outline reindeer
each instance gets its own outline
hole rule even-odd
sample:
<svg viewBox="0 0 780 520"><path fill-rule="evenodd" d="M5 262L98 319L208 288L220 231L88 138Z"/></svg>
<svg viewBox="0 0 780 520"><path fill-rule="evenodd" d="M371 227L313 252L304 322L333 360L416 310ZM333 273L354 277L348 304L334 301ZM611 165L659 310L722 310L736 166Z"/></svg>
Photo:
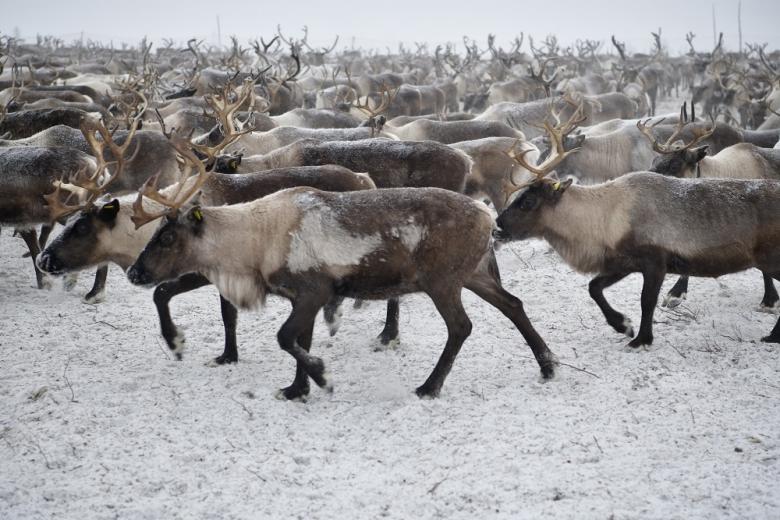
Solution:
<svg viewBox="0 0 780 520"><path fill-rule="evenodd" d="M437 121L426 119L420 119L401 126L394 126L388 123L381 127L402 140L417 141L423 141L428 140L448 144L488 137L510 137L516 139L526 139L523 133L500 121L478 121L474 120L454 121Z"/></svg>
<svg viewBox="0 0 780 520"><path fill-rule="evenodd" d="M500 213L505 207L511 195L516 189L517 185L528 180L530 174L522 169L506 152L512 150L516 153L524 152L532 163L536 162L539 156L539 151L532 143L515 138L503 137L490 137L480 139L463 141L449 145L467 154L473 162L471 170L467 176L464 190L464 194L476 199L487 197L491 202L495 210Z"/></svg>
<svg viewBox="0 0 780 520"><path fill-rule="evenodd" d="M590 125L617 118L631 118L636 116L636 104L623 94L617 93L610 93L596 96L567 95L522 103L499 103L491 106L484 112L474 119L483 121L488 120L502 121L523 132L529 140L544 134L542 130L532 123L541 120L546 117L550 105L557 107L563 105L564 116L571 115L579 105L583 103L583 112L587 121Z"/></svg>
<svg viewBox="0 0 780 520"><path fill-rule="evenodd" d="M690 179L703 178L728 179L763 179L780 181L780 152L755 146L749 143L739 143L724 149L713 156L707 156L709 145L695 146L705 141L715 130L714 124L709 132L694 127L694 138L686 143L677 139L682 135L686 124L681 120L673 134L667 138L665 143L660 143L653 131L654 125L648 126L646 122L637 122L637 127L652 145L654 151L659 154L654 160L649 171L673 177ZM687 296L689 276L681 276L667 294L662 305L669 307L677 307ZM765 309L774 309L780 299L772 281L771 274L763 271L764 291L761 307Z"/></svg>
<svg viewBox="0 0 780 520"><path fill-rule="evenodd" d="M289 126L280 126L266 132L253 132L245 135L225 149L227 153L240 151L244 154L253 155L270 153L277 149L287 146L301 139L314 139L322 142L333 141L355 141L364 139L381 138L397 139L394 134L388 132L367 127L349 128L305 128Z"/></svg>
<svg viewBox="0 0 780 520"><path fill-rule="evenodd" d="M63 274L113 262L125 271L130 267L154 233L155 227L151 225L136 227L133 221L133 204L138 198L136 194L130 194L81 210L68 221L63 230L43 251L37 258L37 265L42 271L52 274ZM298 186L308 186L327 191L373 190L375 186L367 175L353 172L338 166L328 165L285 168L236 176L212 172L201 187L200 202L210 206L218 206L254 200L283 189ZM176 280L160 284L154 291L154 303L157 308L163 339L180 360L185 344L184 334L173 324L168 304L173 297L212 283L208 279L196 274L186 274ZM237 311L226 299L219 298L225 333L224 352L214 359L212 363L219 365L238 361L236 334ZM333 335L338 327L337 301L326 309L325 316ZM165 207L149 198L143 198L142 212L153 215ZM180 187L178 183L161 190L164 197L171 198ZM185 150L184 159L192 158Z"/></svg>
<svg viewBox="0 0 780 520"><path fill-rule="evenodd" d="M53 126L62 124L74 128L78 128L82 120L90 117L90 113L75 108L57 108L51 109L24 110L16 112L8 112L0 122L0 137L15 139L26 138Z"/></svg>
<svg viewBox="0 0 780 520"><path fill-rule="evenodd" d="M531 348L545 378L553 377L557 360L527 319L521 302L501 287L498 268L491 246L492 217L485 206L462 195L437 188L372 190L338 193L323 192L312 188L289 188L253 202L221 207L194 207L182 212L183 199L165 202L170 207L161 226L128 272L130 282L147 287L192 272L203 274L217 286L221 295L240 309L261 306L269 293L290 299L293 309L277 335L279 345L297 361L294 382L276 394L283 399L305 399L309 392L309 377L322 389L333 390L322 359L309 354L315 316L334 296L384 300L413 292L425 292L433 301L448 327L448 339L439 360L428 379L415 390L419 397L437 397L460 349L472 328L461 302L461 288L466 287L497 308L513 322ZM384 211L366 214L367 207L381 207Z"/></svg>
<svg viewBox="0 0 780 520"><path fill-rule="evenodd" d="M602 291L635 271L643 274L644 281L641 299L642 318L638 334L628 344L633 348L653 343L652 318L664 277L668 273L695 276L715 277L756 267L780 280L780 222L776 217L780 201L780 183L762 180L678 179L649 172L635 172L606 183L590 186L571 185L571 180L561 182L548 177L557 164L573 150L565 151L563 144L564 130L544 123L555 151L539 165L529 165L522 154L514 156L521 165L537 176L534 180L520 187L509 206L499 215L494 235L498 241L521 240L533 237L545 238L570 266L583 273L598 273L589 284L589 293L614 329L631 337L634 331L630 320L610 306ZM780 342L780 319L772 331L761 341Z"/></svg>

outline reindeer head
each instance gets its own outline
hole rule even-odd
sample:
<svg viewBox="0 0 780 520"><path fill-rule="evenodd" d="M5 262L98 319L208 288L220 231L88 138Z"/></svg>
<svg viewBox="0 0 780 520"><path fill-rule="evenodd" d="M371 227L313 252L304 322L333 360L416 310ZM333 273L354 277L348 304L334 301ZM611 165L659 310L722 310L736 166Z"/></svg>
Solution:
<svg viewBox="0 0 780 520"><path fill-rule="evenodd" d="M692 119L688 121L686 103L682 106L679 120L672 133L664 143L659 142L652 130L664 120L662 119L647 127L648 120L637 122L637 127L650 141L654 151L659 154L653 161L652 166L649 171L677 177L698 177L696 165L707 155L708 145L695 147L698 143L709 138L714 132L716 128L714 122L709 128L697 125L694 120L696 114L692 112ZM687 143L681 139L681 135L685 130L692 136Z"/></svg>
<svg viewBox="0 0 780 520"><path fill-rule="evenodd" d="M171 280L192 271L189 267L192 263L197 248L196 243L203 235L205 221L203 210L196 204L185 211L172 213L165 216L161 225L154 234L132 266L127 270L127 276L132 284L144 286L153 286L167 280Z"/></svg>
<svg viewBox="0 0 780 520"><path fill-rule="evenodd" d="M543 124L551 143L551 151L547 158L537 165L530 165L525 160L526 151L515 153L514 148L507 153L514 161L534 175L533 179L517 187L515 194L496 220L498 228L494 232L494 238L499 241L519 240L540 235L542 231L541 216L546 208L557 204L566 190L572 184L571 180L562 182L555 177L550 177L556 167L569 155L576 152L577 148L566 151L564 143L565 137L575 129L578 124L584 120L583 106L581 103L565 123L561 123L560 118L551 108L550 111L556 122L555 126L546 120Z"/></svg>

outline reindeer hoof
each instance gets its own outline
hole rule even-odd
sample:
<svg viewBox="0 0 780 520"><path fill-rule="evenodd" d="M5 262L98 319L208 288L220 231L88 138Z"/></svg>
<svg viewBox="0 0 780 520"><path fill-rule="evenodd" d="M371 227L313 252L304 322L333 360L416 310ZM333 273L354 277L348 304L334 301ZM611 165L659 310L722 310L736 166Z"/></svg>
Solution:
<svg viewBox="0 0 780 520"><path fill-rule="evenodd" d="M85 295L82 301L87 304L95 304L103 302L105 299L105 291L102 290L95 293L90 292Z"/></svg>
<svg viewBox="0 0 780 520"><path fill-rule="evenodd" d="M275 398L280 400L295 401L305 403L309 392L309 388L303 388L293 385L288 386L288 387L280 389L275 392Z"/></svg>
<svg viewBox="0 0 780 520"><path fill-rule="evenodd" d="M759 312L763 312L771 314L775 314L780 313L780 302L774 302L773 304L769 304L762 302L758 310Z"/></svg>
<svg viewBox="0 0 780 520"><path fill-rule="evenodd" d="M673 308L678 307L687 296L687 293L683 293L678 296L668 293L662 303L662 307Z"/></svg>
<svg viewBox="0 0 780 520"><path fill-rule="evenodd" d="M556 375L556 371L557 363L553 364L549 364L541 366L541 376L543 381L549 381L554 379Z"/></svg>
<svg viewBox="0 0 780 520"><path fill-rule="evenodd" d="M632 349L638 349L639 347L651 345L653 341L653 337L646 338L638 336L626 345Z"/></svg>
<svg viewBox="0 0 780 520"><path fill-rule="evenodd" d="M223 365L228 364L237 363L238 359L237 355L227 355L223 353L219 356L216 357L208 362L206 366L210 366L214 367Z"/></svg>
<svg viewBox="0 0 780 520"><path fill-rule="evenodd" d="M768 335L770 336L763 337L760 341L767 343L780 343L780 336L776 335Z"/></svg>
<svg viewBox="0 0 780 520"><path fill-rule="evenodd" d="M415 390L416 395L421 399L434 399L439 397L440 393L440 389L435 389L425 384L422 385Z"/></svg>
<svg viewBox="0 0 780 520"><path fill-rule="evenodd" d="M391 338L385 338L380 334L372 343L372 347L373 351L377 352L389 350L395 350L399 346L400 342L400 337L398 336Z"/></svg>

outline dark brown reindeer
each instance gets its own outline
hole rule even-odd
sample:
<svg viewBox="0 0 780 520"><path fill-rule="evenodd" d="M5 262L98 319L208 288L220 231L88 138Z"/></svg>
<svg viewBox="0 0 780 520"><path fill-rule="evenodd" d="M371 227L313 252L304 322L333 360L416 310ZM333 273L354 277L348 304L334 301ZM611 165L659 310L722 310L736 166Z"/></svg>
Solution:
<svg viewBox="0 0 780 520"><path fill-rule="evenodd" d="M545 238L568 264L580 272L598 274L589 284L589 293L604 314L609 325L619 332L634 336L630 320L610 306L602 291L635 271L643 274L644 281L641 298L642 319L638 333L629 344L631 348L653 343L652 319L663 280L667 273L695 276L715 277L756 267L780 280L780 222L777 218L777 209L780 205L780 183L762 180L678 179L649 172L634 172L607 183L590 186L571 185L571 181L561 182L548 178L559 159L569 153L564 150L560 132L546 125L556 151L539 166L528 166L520 155L517 160L538 177L516 195L511 205L498 216L495 236L499 241L521 240L533 237ZM763 342L780 342L780 319Z"/></svg>
<svg viewBox="0 0 780 520"><path fill-rule="evenodd" d="M136 228L132 220L133 213L132 206L137 196L133 194L120 197L80 212L68 221L64 229L44 250L38 258L38 265L43 271L53 274L63 274L113 262L125 271L130 267L154 233L155 227L151 225ZM376 188L369 177L334 165L284 168L240 175L212 173L201 188L200 202L211 207L250 201L290 187L308 186L327 191L346 191ZM185 345L185 337L171 319L169 301L177 295L211 284L209 280L199 274L186 274L178 279L160 284L154 291L154 302L158 312L163 337L170 349L180 358ZM237 310L226 300L220 297L222 318L225 331L224 352L213 360L215 364L238 362L236 335ZM333 335L338 327L337 301L326 308L325 317ZM149 215L161 209L159 204L145 197L143 201L144 209ZM174 185L163 190L163 195L170 198L179 185Z"/></svg>
<svg viewBox="0 0 780 520"><path fill-rule="evenodd" d="M491 247L492 217L484 205L454 192L434 188L372 190L341 193L325 192L310 188L291 188L249 203L218 207L195 207L182 212L183 198L164 202L170 208L162 224L127 274L133 284L149 286L189 273L200 273L213 282L225 298L240 309L261 306L268 293L288 298L294 308L277 335L280 347L296 359L297 367L293 383L277 394L286 399L304 399L309 393L309 377L326 390L333 389L321 358L309 354L315 316L333 297L387 299L414 292L424 292L432 298L448 329L448 339L438 363L426 381L416 391L419 397L437 397L462 345L471 332L471 323L460 300L463 286L471 290L510 318L530 345L545 378L553 377L557 360L527 319L520 301L501 287L498 267ZM195 184L205 182L202 164ZM381 207L384 211L366 214L366 207Z"/></svg>
<svg viewBox="0 0 780 520"><path fill-rule="evenodd" d="M673 133L667 138L665 143L660 143L654 131L656 125L649 125L641 121L637 123L637 127L648 140L657 154L649 171L679 178L695 179L700 178L733 179L763 179L780 181L780 151L758 147L749 143L741 143L725 148L713 156L707 156L709 145L696 146L709 138L717 127L713 124L709 130L685 123L685 118L681 118ZM663 302L663 306L676 307L687 297L689 276L681 276L667 294ZM763 272L764 294L761 304L762 308L773 309L780 301L770 273ZM680 139L687 126L692 126L693 137L687 143Z"/></svg>

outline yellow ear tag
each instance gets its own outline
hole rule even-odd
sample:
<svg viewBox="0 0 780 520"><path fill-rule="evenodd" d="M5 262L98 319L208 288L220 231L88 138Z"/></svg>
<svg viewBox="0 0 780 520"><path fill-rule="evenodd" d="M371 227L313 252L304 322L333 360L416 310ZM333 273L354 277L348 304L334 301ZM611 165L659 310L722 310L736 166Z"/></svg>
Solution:
<svg viewBox="0 0 780 520"><path fill-rule="evenodd" d="M202 213L200 209L194 209L192 214L196 221L201 221L203 217Z"/></svg>
<svg viewBox="0 0 780 520"><path fill-rule="evenodd" d="M561 184L560 182L556 182L553 186L553 190L556 191L560 189Z"/></svg>
<svg viewBox="0 0 780 520"><path fill-rule="evenodd" d="M105 204L102 209L110 210L114 209L114 205L112 204Z"/></svg>
<svg viewBox="0 0 780 520"><path fill-rule="evenodd" d="M230 159L229 164L230 169L235 170L237 169L238 165L236 160L231 160Z"/></svg>

